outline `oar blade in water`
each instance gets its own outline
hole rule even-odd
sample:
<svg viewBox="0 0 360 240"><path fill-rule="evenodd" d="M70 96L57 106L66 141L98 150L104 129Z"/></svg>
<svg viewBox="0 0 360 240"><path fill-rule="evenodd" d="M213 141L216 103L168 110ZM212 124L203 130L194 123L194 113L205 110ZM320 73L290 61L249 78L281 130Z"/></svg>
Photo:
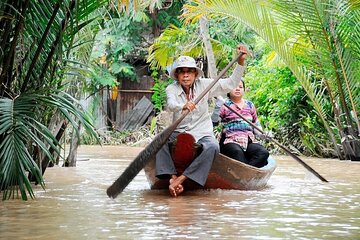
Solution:
<svg viewBox="0 0 360 240"><path fill-rule="evenodd" d="M155 137L153 141L143 150L137 156L130 164L120 176L106 191L108 196L112 198L116 198L118 194L120 194L128 185L135 177L145 166L148 162L161 148L165 143L177 125L173 124Z"/></svg>

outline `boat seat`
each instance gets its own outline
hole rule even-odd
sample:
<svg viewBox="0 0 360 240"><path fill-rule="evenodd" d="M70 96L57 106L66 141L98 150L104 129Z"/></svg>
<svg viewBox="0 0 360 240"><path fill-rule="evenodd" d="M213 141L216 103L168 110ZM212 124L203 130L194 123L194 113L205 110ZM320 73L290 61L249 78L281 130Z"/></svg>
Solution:
<svg viewBox="0 0 360 240"><path fill-rule="evenodd" d="M173 161L175 166L178 171L178 174L181 175L184 171L197 156L201 153L202 149L202 145L197 143L196 143L195 139L191 134L187 133L180 133L173 142L169 143L169 147Z"/></svg>

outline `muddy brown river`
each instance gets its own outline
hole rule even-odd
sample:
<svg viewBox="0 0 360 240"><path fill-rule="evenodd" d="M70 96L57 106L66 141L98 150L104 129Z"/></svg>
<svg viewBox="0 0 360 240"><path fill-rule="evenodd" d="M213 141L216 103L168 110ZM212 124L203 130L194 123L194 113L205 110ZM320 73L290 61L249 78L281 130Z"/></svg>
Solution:
<svg viewBox="0 0 360 240"><path fill-rule="evenodd" d="M274 156L278 163L278 167L270 179L266 189L259 191L209 190L188 191L177 198L170 197L167 191L150 189L143 171L141 171L122 193L115 199L108 198L106 190L143 148L119 146L81 146L78 153L77 167L65 168L57 166L47 169L45 175L46 189L36 186L34 188L36 199L27 201L11 200L0 202L0 239L44 239L48 240L67 239L71 240L94 239L265 239L360 239L360 162L340 161L335 159L301 158L330 182L323 183L310 173L292 158L287 156Z"/></svg>

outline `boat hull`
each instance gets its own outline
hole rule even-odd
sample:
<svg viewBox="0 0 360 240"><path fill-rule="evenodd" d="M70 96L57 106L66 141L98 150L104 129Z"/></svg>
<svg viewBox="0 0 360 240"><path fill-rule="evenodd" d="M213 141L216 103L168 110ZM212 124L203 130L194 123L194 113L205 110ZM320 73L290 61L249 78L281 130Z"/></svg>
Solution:
<svg viewBox="0 0 360 240"><path fill-rule="evenodd" d="M228 157L222 154L218 154L214 161L206 182L203 187L188 179L183 184L185 189L189 190L198 189L224 189L247 190L259 190L265 188L269 179L276 168L276 161L270 156L268 159L268 164L260 169L243 163ZM155 156L147 164L144 169L147 178L151 189L168 189L169 184L169 180L160 179L155 176Z"/></svg>

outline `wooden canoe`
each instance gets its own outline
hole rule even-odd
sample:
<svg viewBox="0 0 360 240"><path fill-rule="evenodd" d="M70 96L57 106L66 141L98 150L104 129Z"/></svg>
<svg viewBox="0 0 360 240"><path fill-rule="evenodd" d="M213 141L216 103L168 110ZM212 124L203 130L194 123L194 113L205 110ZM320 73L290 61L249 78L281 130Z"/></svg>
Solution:
<svg viewBox="0 0 360 240"><path fill-rule="evenodd" d="M218 154L214 161L206 182L204 187L202 187L196 183L190 180L186 180L183 184L184 188L188 190L201 189L224 189L247 190L259 190L265 188L269 179L276 168L276 161L270 156L268 159L268 164L260 169L243 163L228 157L222 154ZM151 189L168 189L169 184L169 180L159 179L155 176L155 157L148 162L144 169L145 174L150 185Z"/></svg>

